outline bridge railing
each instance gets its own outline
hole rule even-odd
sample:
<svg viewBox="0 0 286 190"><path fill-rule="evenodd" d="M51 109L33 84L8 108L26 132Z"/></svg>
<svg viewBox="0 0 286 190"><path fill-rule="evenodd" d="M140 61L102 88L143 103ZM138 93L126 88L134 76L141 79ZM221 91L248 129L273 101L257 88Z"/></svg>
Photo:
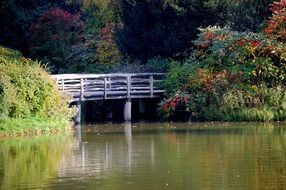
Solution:
<svg viewBox="0 0 286 190"><path fill-rule="evenodd" d="M150 98L157 97L161 95L165 92L163 86L163 81L164 73L140 73L138 74L69 74L51 75L57 82L59 89L65 94L73 97L73 101L97 100L104 99L112 99L135 98Z"/></svg>

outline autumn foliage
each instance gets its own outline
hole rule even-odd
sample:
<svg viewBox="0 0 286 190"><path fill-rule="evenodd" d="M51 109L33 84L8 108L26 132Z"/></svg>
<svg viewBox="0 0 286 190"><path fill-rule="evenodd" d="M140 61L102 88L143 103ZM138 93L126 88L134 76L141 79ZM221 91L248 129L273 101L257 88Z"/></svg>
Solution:
<svg viewBox="0 0 286 190"><path fill-rule="evenodd" d="M35 23L30 27L31 37L31 53L34 57L41 58L49 62L50 64L58 69L65 67L67 63L67 59L71 51L71 47L79 43L83 40L82 35L84 28L84 23L80 19L80 15L78 14L74 15L62 9L58 8L52 8L46 13Z"/></svg>
<svg viewBox="0 0 286 190"><path fill-rule="evenodd" d="M228 28L210 27L201 30L198 39L194 41L194 50L189 58L182 64L172 68L168 74L167 84L167 92L173 95L162 104L162 109L169 113L176 111L176 101L171 101L177 96L177 92L182 93L189 97L187 106L192 114L199 120L215 120L238 121L259 121L282 120L286 120L286 106L285 102L286 82L286 8L286 0L282 0L269 5L273 14L269 19L264 30L258 33L233 31ZM183 81L183 85L178 82ZM169 83L173 85L168 87Z"/></svg>
<svg viewBox="0 0 286 190"><path fill-rule="evenodd" d="M286 42L286 0L282 0L278 2L274 2L274 3L270 5L270 9L272 12L272 16L269 20L267 26L264 31L267 35L274 37L278 40L281 41Z"/></svg>

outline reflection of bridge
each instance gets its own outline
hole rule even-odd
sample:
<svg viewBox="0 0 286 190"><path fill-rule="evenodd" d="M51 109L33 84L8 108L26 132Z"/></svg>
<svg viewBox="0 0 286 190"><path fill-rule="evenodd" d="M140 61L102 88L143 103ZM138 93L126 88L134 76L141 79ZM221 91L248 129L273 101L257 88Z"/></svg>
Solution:
<svg viewBox="0 0 286 190"><path fill-rule="evenodd" d="M124 173L131 173L134 169L137 166L145 163L147 167L151 167L151 170L155 165L155 143L161 138L155 138L154 134L147 134L133 140L133 135L131 122L125 122L124 125L119 125L115 124L104 132L107 126L102 126L89 133L82 132L81 126L75 126L75 139L73 146L72 153L67 155L63 160L59 172L60 178L84 178L88 176L92 176L96 178L105 178L109 175L113 175L115 172ZM106 135L98 135L98 133L104 134ZM116 132L116 135L111 133Z"/></svg>
<svg viewBox="0 0 286 190"><path fill-rule="evenodd" d="M139 99L146 98L157 98L162 96L164 92L163 83L163 74L159 73L139 73L137 74L69 74L53 75L52 77L57 81L57 85L64 95L68 95L72 97L71 102L75 102L79 103L85 101L98 100L123 99L127 99L124 107L124 116L125 120L131 120L131 99L135 98Z"/></svg>

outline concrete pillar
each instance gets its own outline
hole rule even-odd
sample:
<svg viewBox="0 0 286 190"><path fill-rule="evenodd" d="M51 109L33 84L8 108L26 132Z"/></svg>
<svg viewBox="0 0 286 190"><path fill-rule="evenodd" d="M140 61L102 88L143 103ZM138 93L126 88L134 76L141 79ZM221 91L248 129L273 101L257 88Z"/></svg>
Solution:
<svg viewBox="0 0 286 190"><path fill-rule="evenodd" d="M77 113L75 117L75 123L76 125L80 125L81 123L81 102L77 102L76 106L77 108Z"/></svg>
<svg viewBox="0 0 286 190"><path fill-rule="evenodd" d="M130 98L126 100L124 107L124 120L127 121L131 121L132 117L131 116L131 109L132 105L131 100Z"/></svg>

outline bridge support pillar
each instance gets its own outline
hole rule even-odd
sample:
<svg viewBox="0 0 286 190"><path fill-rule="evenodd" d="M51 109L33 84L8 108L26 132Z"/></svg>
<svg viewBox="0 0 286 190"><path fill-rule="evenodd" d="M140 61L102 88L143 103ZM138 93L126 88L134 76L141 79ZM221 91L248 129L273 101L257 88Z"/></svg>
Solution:
<svg viewBox="0 0 286 190"><path fill-rule="evenodd" d="M132 111L131 113L132 109L131 111L132 107L132 105L131 100L132 99L128 98L125 103L124 108L124 120L127 121L131 121L132 117L131 118Z"/></svg>
<svg viewBox="0 0 286 190"><path fill-rule="evenodd" d="M77 108L77 113L75 117L75 123L76 125L80 125L81 123L81 110L82 112L81 107L81 102L77 102L76 106Z"/></svg>

